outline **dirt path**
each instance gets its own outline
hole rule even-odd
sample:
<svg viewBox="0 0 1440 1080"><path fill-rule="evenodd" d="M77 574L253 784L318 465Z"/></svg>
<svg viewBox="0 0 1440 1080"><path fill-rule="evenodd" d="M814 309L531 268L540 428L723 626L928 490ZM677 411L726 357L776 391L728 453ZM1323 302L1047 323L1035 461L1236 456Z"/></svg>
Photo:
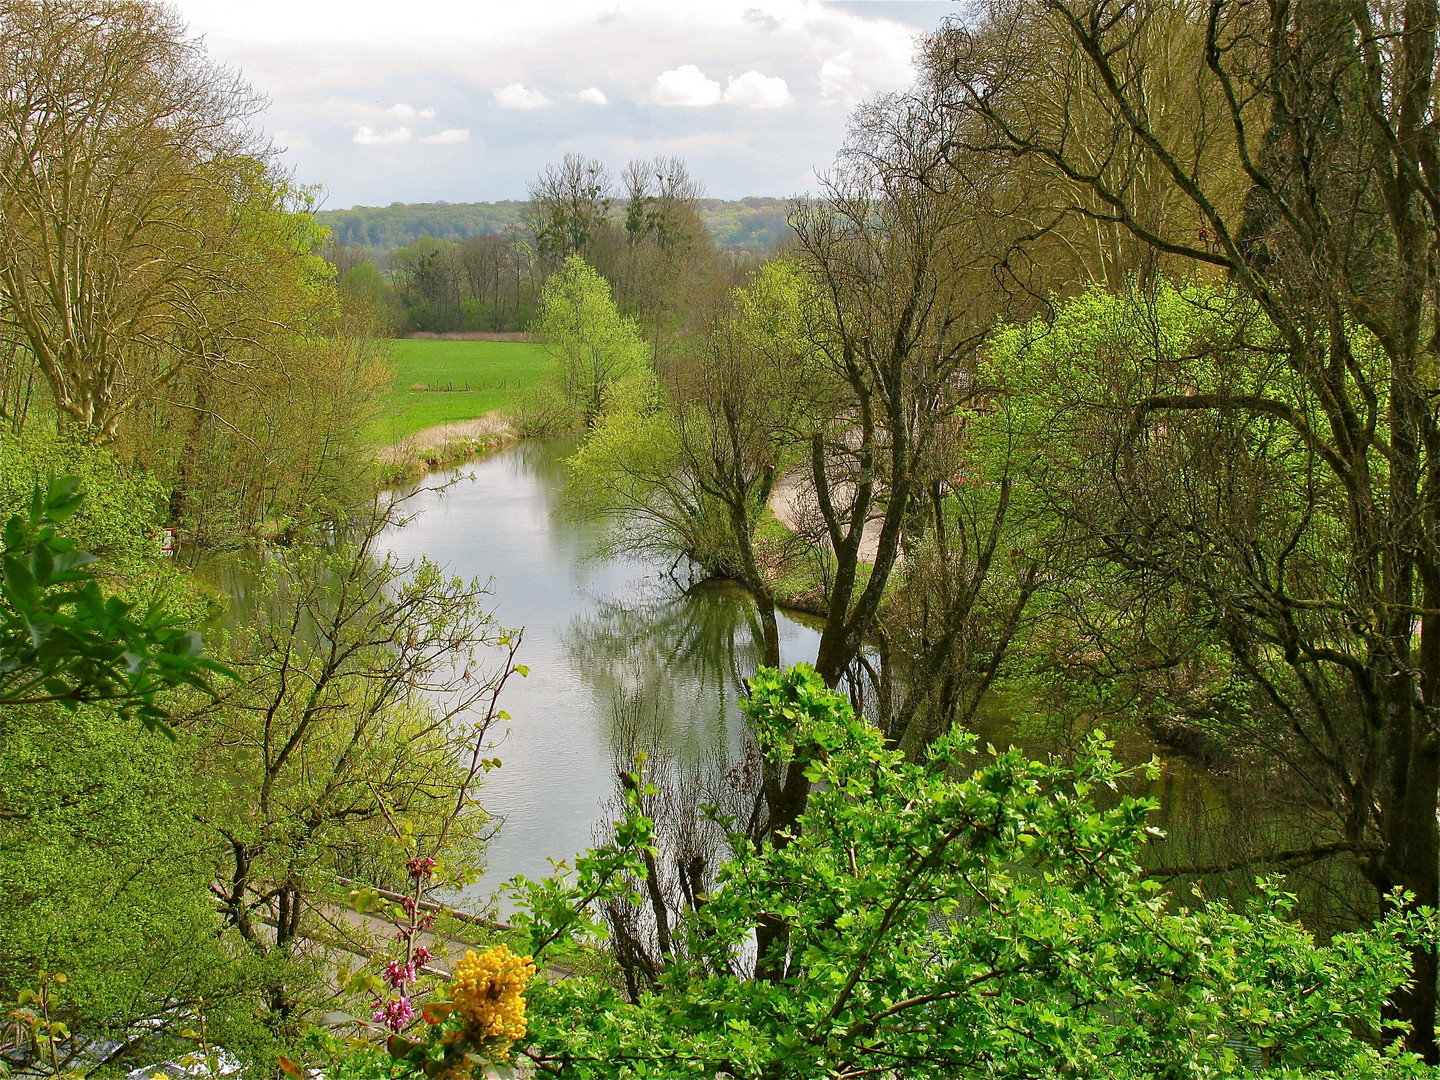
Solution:
<svg viewBox="0 0 1440 1080"><path fill-rule="evenodd" d="M829 548L829 542L813 485L805 469L792 468L780 476L773 485L768 503L777 520L788 530ZM858 555L860 561L874 564L883 517L873 514L864 524ZM833 486L832 497L837 505L843 507L852 496L851 485L841 483Z"/></svg>

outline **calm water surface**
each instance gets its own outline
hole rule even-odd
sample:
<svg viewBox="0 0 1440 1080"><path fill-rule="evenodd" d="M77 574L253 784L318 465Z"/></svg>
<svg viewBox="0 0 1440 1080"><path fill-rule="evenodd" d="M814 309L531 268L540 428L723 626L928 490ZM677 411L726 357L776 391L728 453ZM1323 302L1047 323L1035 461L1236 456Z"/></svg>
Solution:
<svg viewBox="0 0 1440 1080"><path fill-rule="evenodd" d="M736 703L741 682L760 662L752 606L741 590L715 582L684 590L658 566L631 558L597 558L597 527L557 513L573 441L531 441L455 471L434 475L408 502L410 524L384 534L383 544L400 559L432 558L453 574L490 580L495 617L502 626L525 628L520 662L529 666L529 678L511 680L501 705L513 719L495 751L504 765L488 774L478 797L500 826L488 849L488 871L470 897L480 903L517 872L533 877L549 874L551 858L568 860L594 843L596 823L610 820L617 767L631 767L636 746L653 747L667 763L705 775L735 759L743 728ZM1153 821L1170 836L1143 855L1151 865L1216 866L1245 851L1286 849L1304 841L1314 810L1255 775L1215 776L1179 755L1162 753L1166 766L1152 783L1137 779L1130 789L1161 804ZM1009 702L980 718L978 735L1000 746L1015 742L1036 755L1064 747ZM1338 927L1349 923L1354 883L1337 867L1340 877L1303 888L1302 909ZM235 600L229 618L242 620L255 585L253 559L215 559L206 573ZM782 662L813 661L819 637L804 624L780 617ZM1133 734L1117 752L1131 762L1147 759L1156 748ZM1248 892L1253 872L1210 879L1210 887Z"/></svg>
<svg viewBox="0 0 1440 1080"><path fill-rule="evenodd" d="M488 892L516 873L542 877L550 871L548 857L569 859L593 843L593 831L614 791L618 701L641 699L663 727L662 741L680 759L738 747L741 723L736 705L738 681L757 664L749 603L733 589L711 584L684 593L657 565L631 559L595 558L596 528L570 521L556 511L569 441L521 443L499 454L428 479L431 486L458 479L443 492L420 491L406 505L414 520L384 536L384 545L402 560L427 556L455 574L491 580L495 617L502 625L525 627L520 659L531 673L508 684L502 706L511 716L509 732L495 751L504 765L488 775L480 797L488 812L504 822L488 848L488 871L480 886ZM813 660L818 637L809 628L781 617L782 661Z"/></svg>

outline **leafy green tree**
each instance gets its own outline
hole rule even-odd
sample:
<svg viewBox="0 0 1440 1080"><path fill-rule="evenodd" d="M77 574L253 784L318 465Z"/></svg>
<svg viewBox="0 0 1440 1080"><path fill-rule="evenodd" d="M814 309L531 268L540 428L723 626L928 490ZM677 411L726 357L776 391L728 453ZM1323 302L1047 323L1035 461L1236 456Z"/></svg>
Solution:
<svg viewBox="0 0 1440 1080"><path fill-rule="evenodd" d="M380 533L394 519L382 509L361 530L333 547L297 546L272 559L245 623L217 640L216 650L240 676L217 697L197 702L183 724L194 736L191 761L197 775L208 778L202 817L210 831L220 915L247 954L270 963L275 976L266 993L263 1020L278 1033L295 1032L321 999L316 975L337 963L324 941L348 942L367 955L366 931L335 924L334 913L353 888L342 877L378 883L404 881L404 851L392 842L396 821L404 819L417 839L443 831L452 837L446 857L460 867L478 867L486 818L477 803L459 798L469 780L460 759L485 742L499 684L511 669L504 646L516 639L493 625L481 583L445 577L431 562L403 565L379 552ZM486 654L495 646L507 659L500 672L492 671Z"/></svg>
<svg viewBox="0 0 1440 1080"><path fill-rule="evenodd" d="M26 344L48 382L56 408L68 422L98 439L113 439L123 416L139 397L165 386L187 365L205 356L215 329L205 318L212 298L236 289L249 269L234 241L234 194L256 163L254 139L244 122L259 109L256 97L228 71L209 63L176 14L156 4L115 0L66 9L27 0L7 0L0 8L0 177L0 326Z"/></svg>
<svg viewBox="0 0 1440 1080"><path fill-rule="evenodd" d="M1117 228L1200 275L1225 276L1264 323L1257 340L1222 344L1230 359L1199 378L1136 387L1123 427L1137 451L1108 486L1106 504L1116 512L1094 539L1145 592L1183 581L1186 601L1206 611L1226 652L1267 701L1249 733L1291 740L1343 823L1341 839L1383 908L1399 886L1427 907L1440 903L1440 597L1440 506L1434 479L1440 466L1440 418L1435 409L1440 268L1431 255L1440 236L1435 76L1440 10L1434 2L1323 4L1212 2L1201 19L1189 5L1157 0L1122 5L1103 0L1051 0L1035 5L989 4L979 38L957 28L937 55L944 102L963 135L950 142L962 156L981 151L1001 170L1016 162L1039 172L1069 218ZM1415 980L1397 991L1396 1004L1413 1022L1411 1047L1440 1063L1436 1026L1440 955L1423 948L1415 953ZM1272 497L1289 504L1279 523L1255 512ZM1183 485L1197 479L1214 502L1192 498ZM1163 368L1182 369L1184 357L1159 353ZM1014 48L1027 40L1049 40L1051 49ZM1177 462L1181 445L1197 452Z"/></svg>
<svg viewBox="0 0 1440 1080"><path fill-rule="evenodd" d="M819 315L803 274L793 263L777 261L761 269L747 286L732 293L732 306L708 327L695 354L671 363L662 378L662 408L647 414L624 413L599 422L571 461L567 496L580 514L610 521L609 545L648 552L667 560L690 559L710 573L738 580L757 598L769 664L779 663L774 592L778 553L760 551L755 534L768 515L767 505L783 460L794 456L797 402L808 379L815 377L815 353L806 347L806 326Z"/></svg>
<svg viewBox="0 0 1440 1080"><path fill-rule="evenodd" d="M567 401L582 412L586 425L592 425L604 414L617 408L643 406L650 394L653 381L649 351L633 321L621 316L612 300L610 284L579 256L572 254L544 286L539 313L531 331L544 337L554 359L555 378Z"/></svg>
<svg viewBox="0 0 1440 1080"><path fill-rule="evenodd" d="M83 704L69 710L53 705L4 706L0 756L0 836L6 856L0 862L0 922L0 993L13 1002L18 993L34 987L37 971L60 972L68 978L54 994L54 1012L76 1038L58 1045L61 1062L84 1049L88 1039L110 1039L119 1044L114 1064L143 1065L128 1050L130 1043L175 1036L196 1023L195 1011L203 1000L209 1024L237 1051L255 1045L252 1014L264 1004L258 992L268 978L222 940L209 887L214 871L208 832L197 819L204 805L182 734L178 743L137 728L134 721L103 705ZM153 1040L140 1054L156 1051Z"/></svg>
<svg viewBox="0 0 1440 1080"><path fill-rule="evenodd" d="M1294 1077L1429 1076L1434 1072L1399 1049L1395 1027L1382 1018L1384 994L1408 976L1408 949L1436 931L1433 912L1392 916L1377 928L1319 943L1290 917L1289 899L1271 886L1263 903L1243 914L1209 902L1183 908L1140 874L1135 861L1153 804L1111 792L1124 777L1097 734L1070 765L1030 762L1015 750L979 756L972 736L942 738L926 763L907 762L810 669L757 672L746 707L766 754L803 761L815 787L795 835L754 848L731 827L737 850L703 904L674 929L672 961L652 988L631 997L598 980L536 981L527 989L527 1033L513 1053L539 1073L570 1077L798 1078L891 1075L920 1078L1080 1076L1138 1078L1267 1074ZM638 808L646 782L638 772L613 842L577 860L574 873L525 886L520 916L537 963L558 942L593 931L592 905L644 870L654 825ZM358 1075L417 1076L445 1051L444 1007L396 1048L393 1063L379 1054ZM789 953L774 967L756 959L749 937L763 913L781 913L794 927Z"/></svg>
<svg viewBox="0 0 1440 1080"><path fill-rule="evenodd" d="M51 1016L77 1037L115 1039L121 1060L140 1029L161 1040L188 1027L203 1000L213 1024L245 1042L258 981L221 943L208 885L213 873L195 779L171 726L178 688L205 691L230 672L201 654L194 604L159 571L158 560L129 551L136 533L154 550L151 522L143 507L147 487L108 474L114 490L105 490L109 453L91 449L83 470L98 494L87 496L74 476L35 486L26 508L6 522L0 591L0 794L0 885L5 933L0 949L0 992L11 998L33 986L37 970L63 973L49 989ZM3 486L9 503L17 483L45 465L43 451L17 469L7 446ZM57 1061L68 1063L87 1043L67 1037L53 1045ZM64 530L107 552L105 559L87 553Z"/></svg>

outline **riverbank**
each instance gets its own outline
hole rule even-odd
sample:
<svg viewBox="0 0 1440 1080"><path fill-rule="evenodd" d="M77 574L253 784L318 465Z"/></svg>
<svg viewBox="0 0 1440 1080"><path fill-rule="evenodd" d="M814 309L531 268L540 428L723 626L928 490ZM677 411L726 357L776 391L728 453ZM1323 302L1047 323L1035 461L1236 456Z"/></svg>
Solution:
<svg viewBox="0 0 1440 1080"><path fill-rule="evenodd" d="M518 441L519 436L506 412L495 411L473 419L440 424L424 429L378 451L377 458L382 486L392 487L414 483L428 473L448 469L501 450Z"/></svg>
<svg viewBox="0 0 1440 1080"><path fill-rule="evenodd" d="M397 486L419 481L426 473L447 469L503 449L520 438L511 420L524 397L544 380L550 359L544 347L506 335L429 335L389 341L393 377L384 412L374 425L373 434L381 486Z"/></svg>
<svg viewBox="0 0 1440 1080"><path fill-rule="evenodd" d="M787 610L819 617L827 615L827 584L834 570L834 559L814 488L806 469L797 467L785 470L776 480L767 503L768 514L756 529L754 544L759 568L768 576L776 603ZM871 571L878 546L881 518L872 516L865 524L860 545L856 587L863 590ZM837 486L841 497L846 493Z"/></svg>

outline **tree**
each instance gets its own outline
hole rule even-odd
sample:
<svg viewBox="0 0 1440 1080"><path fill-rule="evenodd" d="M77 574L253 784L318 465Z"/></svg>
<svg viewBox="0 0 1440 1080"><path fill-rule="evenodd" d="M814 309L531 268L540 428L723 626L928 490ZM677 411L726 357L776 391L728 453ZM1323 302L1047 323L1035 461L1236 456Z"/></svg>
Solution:
<svg viewBox="0 0 1440 1080"><path fill-rule="evenodd" d="M572 255L546 283L541 296L541 308L531 331L544 337L555 362L555 376L567 401L581 411L587 425L592 425L609 409L625 400L642 402L651 377L650 355L633 322L621 316L612 301L610 285L578 255Z"/></svg>
<svg viewBox="0 0 1440 1080"><path fill-rule="evenodd" d="M52 1013L75 1035L58 1047L65 1068L81 1068L86 1051L106 1054L109 1069L124 1061L121 1071L143 1065L135 1045L173 1038L196 1023L194 1009L203 1006L213 1036L217 1031L234 1052L254 1045L250 1028L265 976L232 952L222 938L207 885L214 876L207 835L194 816L201 808L199 785L182 744L148 732L104 704L86 704L69 711L53 705L6 706L0 743L0 839L6 854L0 869L5 934L0 946L0 989L10 1001L35 986L37 970L66 975Z"/></svg>
<svg viewBox="0 0 1440 1080"><path fill-rule="evenodd" d="M325 949L312 938L350 935L335 923L332 905L350 891L339 876L403 881L404 851L387 840L396 821L406 820L415 837L439 829L453 833L448 857L461 866L475 866L483 840L483 810L458 796L472 780L459 759L486 745L499 686L511 671L518 636L498 630L486 612L482 585L444 577L434 564L400 565L378 553L378 537L394 516L381 511L352 539L329 550L295 547L271 563L256 611L216 647L241 676L235 688L195 707L183 724L198 734L194 764L197 774L215 779L201 816L213 834L216 893L223 919L251 954L314 966ZM282 970L269 989L267 1022L282 1031L303 1020L305 1002ZM490 669L482 652L503 656L498 670Z"/></svg>
<svg viewBox="0 0 1440 1080"><path fill-rule="evenodd" d="M1119 228L1175 260L1225 275L1255 311L1242 320L1237 354L1252 364L1221 363L1198 379L1135 388L1118 441L1136 448L1107 486L1113 502L1096 542L1139 590L1179 586L1266 704L1265 716L1287 734L1301 772L1333 810L1340 843L1318 842L1312 855L1350 851L1384 907L1399 886L1421 906L1440 902L1440 620L1439 500L1434 493L1440 429L1435 412L1435 317L1440 276L1431 255L1440 219L1433 71L1439 20L1434 3L1323 5L1209 3L1193 25L1200 38L1187 79L1203 104L1175 127L1163 108L1170 43L1162 28L1186 10L1177 4L1052 1L1039 7L993 5L979 34L953 29L935 50L951 110L967 119L955 152L1026 161L1087 196L1070 202L1070 211ZM1171 478L1148 470L1155 441L1231 448L1250 481L1280 485L1292 512L1284 533L1272 531L1245 500L1226 493L1223 463L1198 475L1221 500L1201 513L1196 502L1168 497ZM1396 992L1396 1005L1413 1024L1409 1045L1435 1061L1436 955L1427 945L1414 954L1415 982ZM1155 177L1192 216L1148 214L1135 179ZM1248 193L1217 181L1205 166L1216 151L1241 163ZM1003 45L1037 35L1059 43L1060 63ZM1077 108L1037 109L1030 95L1039 61L1049 98ZM1069 120L1078 110L1104 121L1082 133Z"/></svg>
<svg viewBox="0 0 1440 1080"><path fill-rule="evenodd" d="M459 250L455 244L423 236L412 245L392 252L390 260L393 282L415 325L429 330L444 331L460 329L461 319L462 270Z"/></svg>
<svg viewBox="0 0 1440 1080"><path fill-rule="evenodd" d="M559 165L547 165L543 173L528 188L530 200L525 209L525 217L539 253L552 266L558 266L573 256L588 256L590 245L608 225L613 196L613 181L603 162L567 152Z"/></svg>
<svg viewBox="0 0 1440 1080"><path fill-rule="evenodd" d="M233 195L257 160L244 120L258 110L258 100L234 76L208 62L175 13L151 3L104 0L77 6L10 0L0 7L0 307L0 324L27 346L49 384L56 406L67 420L101 440L114 437L121 418L139 397L167 383L196 358L215 356L218 336L206 317L214 301L243 287L244 261L231 243L237 223Z"/></svg>
<svg viewBox="0 0 1440 1080"><path fill-rule="evenodd" d="M673 1076L856 1077L894 1071L917 1077L1074 1075L1133 1077L1250 1073L1255 1067L1295 1076L1424 1075L1414 1059L1379 1050L1356 1031L1381 1035L1380 998L1407 976L1408 948L1428 922L1395 914L1383 927L1319 943L1288 917L1288 900L1273 887L1257 909L1241 915L1215 903L1182 909L1144 880L1135 863L1151 804L1124 797L1102 810L1090 798L1122 777L1097 739L1069 767L1026 761L1016 750L977 761L971 735L941 738L927 763L908 762L808 668L757 671L746 707L766 754L780 761L801 759L817 786L791 843L751 848L739 834L718 885L671 931L678 961L654 985L628 1000L606 982L570 979L528 989L528 1034L515 1051L542 1073L581 1077ZM638 809L646 781L639 773L615 842L578 860L575 877L529 886L520 918L538 962L552 944L588 927L589 904L621 887L624 867L643 877L654 824ZM767 977L744 945L762 912L783 911L795 927L790 955Z"/></svg>
<svg viewBox="0 0 1440 1080"><path fill-rule="evenodd" d="M696 355L675 358L662 378L664 407L648 415L625 414L601 422L571 460L567 496L585 516L611 518L607 544L651 552L666 560L691 559L706 572L740 581L755 597L761 616L768 664L779 664L772 560L758 550L756 532L765 517L779 464L793 443L796 406L815 359L805 349L803 328L815 313L805 277L793 263L775 262L764 267L745 288L733 292L732 307L717 314L703 335Z"/></svg>
<svg viewBox="0 0 1440 1080"><path fill-rule="evenodd" d="M239 296L213 298L204 318L217 332L215 352L186 365L164 388L139 400L117 435L116 446L168 484L170 517L195 542L232 544L257 532L288 537L318 522L333 522L369 500L370 426L390 375L375 344L362 336L368 327L351 323L332 268L319 254L326 235L308 212L308 193L257 169L233 236L234 251L246 264L246 285Z"/></svg>

